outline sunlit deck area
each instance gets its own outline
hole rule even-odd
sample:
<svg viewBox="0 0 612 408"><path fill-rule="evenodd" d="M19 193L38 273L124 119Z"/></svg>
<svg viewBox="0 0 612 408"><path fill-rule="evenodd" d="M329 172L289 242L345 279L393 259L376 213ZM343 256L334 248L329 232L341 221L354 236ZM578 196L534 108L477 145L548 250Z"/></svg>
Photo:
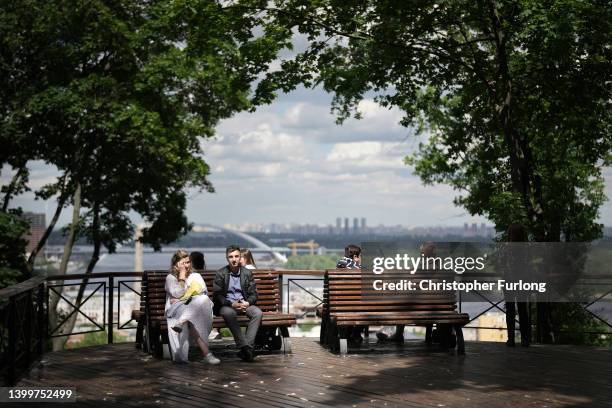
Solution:
<svg viewBox="0 0 612 408"><path fill-rule="evenodd" d="M137 406L275 407L369 406L404 407L593 407L612 406L612 349L555 345L537 345L527 348L507 348L503 343L467 342L465 356L429 349L420 341L409 341L403 346L366 344L345 357L330 353L313 338L294 338L292 355L273 354L259 355L253 363L243 363L225 343L213 345L214 351L222 360L221 365L212 367L197 361L198 355L194 354L194 362L184 365L176 365L167 360L160 360L133 348L133 343L113 344L44 354L41 364L19 382L17 386L76 386L79 404L97 406L106 404Z"/></svg>

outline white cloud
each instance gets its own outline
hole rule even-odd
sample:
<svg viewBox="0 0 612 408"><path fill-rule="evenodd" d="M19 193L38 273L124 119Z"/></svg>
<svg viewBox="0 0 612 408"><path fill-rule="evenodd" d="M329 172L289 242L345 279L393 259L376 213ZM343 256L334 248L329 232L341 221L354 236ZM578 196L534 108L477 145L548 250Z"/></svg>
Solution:
<svg viewBox="0 0 612 408"><path fill-rule="evenodd" d="M311 91L300 88L297 92L282 96L273 105L261 107L256 113L242 113L222 122L218 128L216 137L202 142L204 158L211 167L211 180L216 190L216 194L194 193L190 195L187 214L191 221L217 224L250 222L307 222L332 223L338 215L367 218L370 226L378 223L413 225L457 224L474 220L452 204L452 199L459 194L446 185L424 186L403 162L403 158L416 148L417 141L408 130L398 124L402 112L382 108L369 98L359 104L364 120L347 120L343 126L337 126L329 110L330 96L319 90ZM43 163L33 163L31 180L34 187L54 180L57 171ZM15 199L14 203L28 209L43 211L46 204L34 201L31 193ZM602 208L601 220L608 225L612 224L612 206L609 201ZM612 168L605 168L604 173L607 196L612 196ZM46 214L50 217L56 203L50 201ZM9 172L2 169L3 185L9 178Z"/></svg>

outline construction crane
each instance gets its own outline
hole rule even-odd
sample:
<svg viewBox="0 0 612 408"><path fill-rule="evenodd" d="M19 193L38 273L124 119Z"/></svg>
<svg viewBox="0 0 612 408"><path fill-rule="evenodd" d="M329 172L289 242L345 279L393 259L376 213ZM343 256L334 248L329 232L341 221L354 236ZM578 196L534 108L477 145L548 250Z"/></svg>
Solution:
<svg viewBox="0 0 612 408"><path fill-rule="evenodd" d="M314 256L314 250L319 247L318 243L314 242L314 240L311 240L307 242L292 242L287 244L287 247L291 248L292 252L292 256L296 256L297 254L297 248L309 248L310 250L310 254Z"/></svg>

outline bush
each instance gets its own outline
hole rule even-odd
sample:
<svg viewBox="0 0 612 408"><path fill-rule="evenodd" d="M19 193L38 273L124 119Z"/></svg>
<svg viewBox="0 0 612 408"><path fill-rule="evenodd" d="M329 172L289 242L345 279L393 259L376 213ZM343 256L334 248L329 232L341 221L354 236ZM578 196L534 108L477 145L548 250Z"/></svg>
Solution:
<svg viewBox="0 0 612 408"><path fill-rule="evenodd" d="M28 278L25 254L27 242L23 237L29 230L29 223L21 217L21 210L9 210L9 212L0 212L0 289L20 282Z"/></svg>
<svg viewBox="0 0 612 408"><path fill-rule="evenodd" d="M293 256L289 258L287 262L283 267L287 269L309 269L316 270L335 269L338 258L339 259L337 255L329 254L324 255L303 255Z"/></svg>

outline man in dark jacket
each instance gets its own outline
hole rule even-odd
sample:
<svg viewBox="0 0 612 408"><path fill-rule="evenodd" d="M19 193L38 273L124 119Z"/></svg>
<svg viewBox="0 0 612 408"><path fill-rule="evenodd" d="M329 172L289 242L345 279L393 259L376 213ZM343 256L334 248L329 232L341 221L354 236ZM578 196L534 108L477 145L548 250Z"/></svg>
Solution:
<svg viewBox="0 0 612 408"><path fill-rule="evenodd" d="M240 350L237 356L246 361L253 361L253 346L262 318L262 310L255 305L257 300L257 291L254 279L250 270L240 266L240 247L233 245L226 248L226 257L229 264L216 272L213 284L214 294L215 313L222 316L233 335L236 343ZM245 315L249 319L246 334L242 333L237 319L238 315Z"/></svg>

